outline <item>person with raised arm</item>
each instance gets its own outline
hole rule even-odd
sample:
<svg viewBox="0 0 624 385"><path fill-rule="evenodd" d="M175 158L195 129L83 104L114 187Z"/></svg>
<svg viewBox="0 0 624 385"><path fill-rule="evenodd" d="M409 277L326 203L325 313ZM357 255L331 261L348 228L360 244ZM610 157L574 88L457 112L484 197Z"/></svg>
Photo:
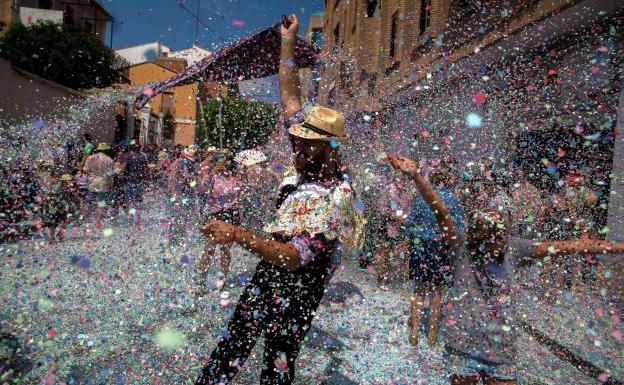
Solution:
<svg viewBox="0 0 624 385"><path fill-rule="evenodd" d="M364 219L354 207L355 195L341 166L338 154L339 143L345 141L345 119L339 112L316 105L304 113L301 108L298 72L293 56L299 23L293 14L281 28L282 37L279 80L281 97L294 157L294 165L298 175L285 181L281 186L279 206L273 220L263 228L272 237L264 238L247 229L215 219L201 228L210 243L225 245L236 243L246 248L260 257L254 276L244 289L227 327L196 382L197 385L230 383L249 356L260 334L265 333L264 362L261 377L261 384L291 384L295 377L295 363L303 340L310 327L327 285L337 265L336 260L342 246L356 249L362 246Z"/></svg>
<svg viewBox="0 0 624 385"><path fill-rule="evenodd" d="M394 168L410 176L416 184L424 199L434 212L445 246L454 259L454 274L453 281L444 310L442 332L445 344L444 360L452 385L469 385L482 383L496 385L513 385L517 383L516 363L518 328L518 321L513 298L518 287L516 283L517 267L537 259L554 258L573 254L624 253L624 243L592 239L537 242L509 237L511 227L509 217L494 208L477 209L469 218L465 237L457 231L448 209L427 180L422 177L415 162L402 156L390 155L386 157Z"/></svg>

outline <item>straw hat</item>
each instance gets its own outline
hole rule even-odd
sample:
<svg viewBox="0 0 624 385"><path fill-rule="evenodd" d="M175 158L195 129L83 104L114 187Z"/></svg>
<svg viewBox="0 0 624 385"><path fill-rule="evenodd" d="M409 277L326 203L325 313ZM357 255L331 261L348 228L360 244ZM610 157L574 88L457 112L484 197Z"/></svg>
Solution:
<svg viewBox="0 0 624 385"><path fill-rule="evenodd" d="M65 182L72 181L74 179L72 175L70 174L63 174L61 177L61 181Z"/></svg>
<svg viewBox="0 0 624 385"><path fill-rule="evenodd" d="M100 143L96 149L96 151L106 151L111 150L111 148L109 144L105 143Z"/></svg>
<svg viewBox="0 0 624 385"><path fill-rule="evenodd" d="M338 111L328 108L320 106L315 106L306 111L306 115L304 123L292 125L289 130L289 133L295 136L306 139L330 141L346 141L345 129L346 121L344 116Z"/></svg>

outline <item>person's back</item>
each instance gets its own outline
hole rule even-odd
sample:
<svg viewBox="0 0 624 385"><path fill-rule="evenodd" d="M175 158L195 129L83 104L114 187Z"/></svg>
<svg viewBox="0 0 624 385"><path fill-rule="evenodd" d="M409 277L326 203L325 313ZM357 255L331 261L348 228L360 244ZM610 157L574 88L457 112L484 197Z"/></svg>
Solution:
<svg viewBox="0 0 624 385"><path fill-rule="evenodd" d="M439 239L441 235L439 229L434 213L421 196L414 203L411 213L405 224L406 230L413 238L426 239ZM462 206L460 201L447 189L443 187L439 187L434 189L449 210L455 224L460 232L465 231L465 220Z"/></svg>
<svg viewBox="0 0 624 385"><path fill-rule="evenodd" d="M85 163L84 170L88 177L90 190L96 192L107 192L111 189L112 178L111 178L114 171L114 163L112 159L102 152L99 152L88 157Z"/></svg>

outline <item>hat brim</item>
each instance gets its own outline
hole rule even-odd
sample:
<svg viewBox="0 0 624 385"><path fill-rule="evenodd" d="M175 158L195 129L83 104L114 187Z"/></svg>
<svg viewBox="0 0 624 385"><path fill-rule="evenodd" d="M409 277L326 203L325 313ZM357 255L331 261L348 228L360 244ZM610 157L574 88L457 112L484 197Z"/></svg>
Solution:
<svg viewBox="0 0 624 385"><path fill-rule="evenodd" d="M330 137L319 134L313 131L307 129L301 124L295 124L290 127L288 131L290 134L300 138L312 140L318 140L332 142L330 141L335 141L343 143L347 142L348 137L344 136L340 137L336 136Z"/></svg>

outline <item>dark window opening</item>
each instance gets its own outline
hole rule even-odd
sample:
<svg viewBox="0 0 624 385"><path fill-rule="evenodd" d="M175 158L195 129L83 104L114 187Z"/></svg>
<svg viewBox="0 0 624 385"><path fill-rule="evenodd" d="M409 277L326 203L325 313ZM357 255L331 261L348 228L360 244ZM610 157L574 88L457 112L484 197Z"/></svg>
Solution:
<svg viewBox="0 0 624 385"><path fill-rule="evenodd" d="M170 113L170 114L174 114L175 97L173 92L164 92L162 93L161 104L161 113L165 114Z"/></svg>
<svg viewBox="0 0 624 385"><path fill-rule="evenodd" d="M366 17L370 18L371 17L379 16L380 2L379 0L367 0L367 4Z"/></svg>
<svg viewBox="0 0 624 385"><path fill-rule="evenodd" d="M328 95L328 105L331 107L333 107L336 101L336 91L335 87L332 87L329 92Z"/></svg>
<svg viewBox="0 0 624 385"><path fill-rule="evenodd" d="M395 62L392 66L386 69L385 73L386 77L394 74L397 72L400 66L400 62Z"/></svg>
<svg viewBox="0 0 624 385"><path fill-rule="evenodd" d="M336 10L338 7L340 3L340 0L336 0L335 4L334 2L334 8L332 9Z"/></svg>
<svg viewBox="0 0 624 385"><path fill-rule="evenodd" d="M52 7L52 1L50 0L39 0L39 8L42 9L51 9Z"/></svg>
<svg viewBox="0 0 624 385"><path fill-rule="evenodd" d="M390 46L389 57L394 58L396 54L396 50L398 29L398 21L399 13L398 11L393 14L392 18L391 27Z"/></svg>
<svg viewBox="0 0 624 385"><path fill-rule="evenodd" d="M430 25L431 21L431 0L421 0L421 4L419 24L419 36L423 35L427 29Z"/></svg>
<svg viewBox="0 0 624 385"><path fill-rule="evenodd" d="M333 31L334 35L334 45L338 45L339 44L340 36L340 24L337 24Z"/></svg>
<svg viewBox="0 0 624 385"><path fill-rule="evenodd" d="M312 31L311 42L314 47L318 49L322 48L323 42L323 29L321 28L313 28Z"/></svg>

